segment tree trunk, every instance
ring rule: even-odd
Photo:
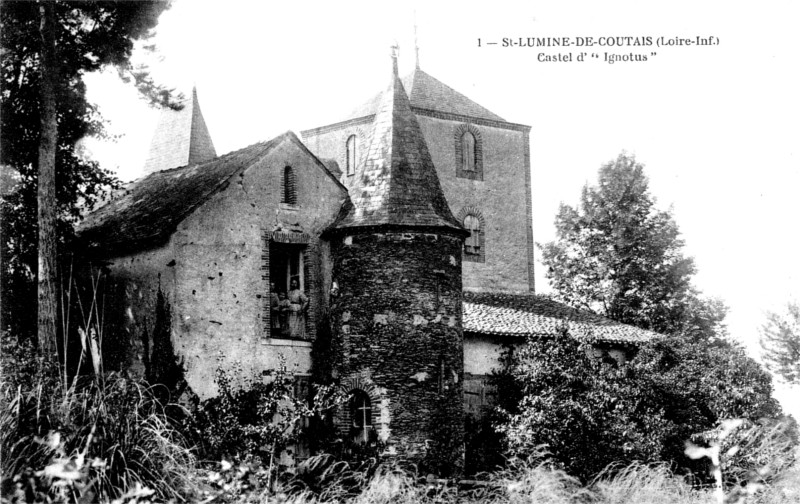
[[[41,19],[40,32],[42,45],[40,66],[41,134],[39,145],[38,174],[38,274],[38,348],[39,356],[52,362],[57,361],[57,308],[58,304],[57,271],[56,190],[55,182],[57,138],[58,138],[56,109],[57,64],[55,41],[55,20],[54,3],[44,1],[40,6]]]

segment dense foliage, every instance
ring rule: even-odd
[[[743,418],[752,422],[781,416],[780,407],[772,397],[771,376],[739,348],[709,346],[704,343],[675,338],[643,345],[631,361],[621,364],[608,357],[597,356],[597,346],[573,339],[566,332],[559,337],[531,339],[514,353],[505,373],[515,379],[523,398],[517,409],[509,411],[508,421],[500,426],[512,455],[523,456],[536,452],[545,444],[554,458],[571,474],[587,479],[598,473],[611,463],[628,464],[634,461],[667,462],[683,470],[699,469],[684,456],[684,443],[692,437],[712,429],[724,418]]]
[[[690,283],[695,270],[694,260],[683,255],[682,249],[684,244],[671,212],[656,210],[654,198],[650,195],[643,165],[632,156],[624,154],[599,168],[597,185],[583,187],[578,208],[562,204],[556,217],[556,240],[541,246],[544,265],[556,298],[578,308],[587,309],[621,322],[667,334],[685,332],[695,337],[714,338],[726,312],[720,302],[700,299]]]
[[[277,369],[266,371],[260,377],[247,377],[236,364],[229,370],[217,369],[216,382],[220,392],[217,396],[200,404],[195,415],[196,438],[206,458],[239,461],[258,459],[269,467],[277,468],[282,453],[300,441],[306,427],[312,419],[320,417],[344,399],[331,386],[303,385],[287,368],[283,360]]]
[[[693,259],[683,256],[683,242],[671,213],[657,210],[642,165],[625,153],[600,168],[597,184],[584,186],[578,208],[562,204],[556,219],[557,240],[542,246],[543,261],[556,298],[578,308],[590,310],[615,320],[672,336],[640,347],[634,359],[620,366],[590,357],[591,347],[563,337],[555,341],[533,340],[518,352],[509,370],[524,392],[520,410],[504,428],[511,450],[521,454],[543,442],[549,445],[555,457],[571,470],[585,478],[612,462],[667,461],[689,470],[692,464],[683,455],[683,442],[715,428],[722,420],[737,418],[755,422],[763,418],[778,418],[782,411],[773,397],[771,376],[728,337],[724,321],[727,309],[719,300],[703,299],[691,283],[695,270]]]
[[[762,355],[767,367],[789,383],[800,384],[800,304],[790,302],[784,313],[767,312],[767,322],[762,326],[760,343],[763,351]]]
[[[53,1],[44,6],[53,11],[54,21],[52,32],[56,52],[53,72],[57,142],[55,146],[55,207],[56,224],[62,249],[72,230],[71,224],[106,195],[117,182],[112,174],[84,155],[80,141],[86,136],[104,136],[103,121],[97,107],[87,101],[83,75],[111,65],[153,101],[172,105],[170,91],[153,84],[145,68],[132,66],[130,59],[135,40],[148,38],[161,12],[170,5],[167,1],[145,0],[134,2],[79,2]],[[0,33],[2,74],[0,96],[0,128],[4,132],[0,148],[0,159],[5,181],[17,180],[15,189],[5,188],[0,207],[2,234],[0,253],[2,263],[3,327],[12,327],[15,334],[28,335],[35,331],[35,309],[32,318],[30,306],[36,306],[36,285],[38,246],[37,190],[39,178],[39,146],[42,141],[43,118],[42,89],[43,76],[42,9],[41,2],[4,2],[0,11]]]

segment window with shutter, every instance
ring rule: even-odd
[[[296,177],[293,168],[290,166],[285,166],[283,174],[283,179],[281,199],[281,203],[292,205],[297,205],[297,196]]]

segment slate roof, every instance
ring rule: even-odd
[[[213,143],[202,114],[197,96],[196,88],[193,88],[191,97],[184,101],[182,109],[177,111],[169,109],[163,110],[151,142],[150,148],[145,163],[143,172],[146,176],[154,172],[186,165],[196,164],[217,157]]]
[[[629,344],[643,343],[661,337],[658,333],[619,323],[589,312],[576,310],[544,296],[529,294],[484,293],[465,292],[463,304],[463,326],[465,333],[469,332],[490,335],[514,337],[539,336],[553,336],[567,324],[569,334],[579,339],[597,340],[614,343]]]
[[[81,243],[108,256],[117,252],[130,253],[166,241],[176,228],[178,224],[215,193],[227,187],[231,178],[242,172],[268,153],[272,148],[285,141],[292,141],[312,157],[313,155],[292,132],[287,132],[269,141],[255,144],[203,163],[156,172],[127,185],[122,195],[90,214],[77,230]],[[325,170],[335,183],[345,189],[320,161],[320,167]]]
[[[451,211],[443,193],[431,156],[415,115],[411,109],[408,97],[397,74],[395,58],[394,69],[390,84],[383,94],[372,125],[366,137],[366,155],[356,168],[353,182],[349,189],[352,206],[334,225],[335,229],[372,226],[400,226],[448,228],[459,233],[466,233]]]
[[[412,107],[460,115],[470,117],[506,122],[503,118],[485,108],[418,68],[401,79]],[[381,98],[382,92],[359,106],[347,116],[347,120],[376,114]]]
[[[320,158],[320,160],[325,166],[337,179],[341,177],[343,173],[338,163],[335,159],[331,158]]]

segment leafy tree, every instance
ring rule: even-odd
[[[584,186],[578,209],[562,203],[555,221],[557,240],[541,246],[548,277],[557,298],[573,306],[590,310],[618,321],[668,334],[685,330],[697,336],[709,336],[708,330],[713,332],[724,317],[724,307],[719,303],[700,300],[690,282],[695,270],[693,259],[684,256],[682,250],[684,243],[671,213],[657,210],[648,189],[648,181],[641,165],[634,157],[623,153],[600,168],[597,186]],[[702,313],[707,313],[711,319],[698,319]]]
[[[131,81],[152,101],[172,105],[170,91],[155,85],[144,68],[132,66],[130,59],[135,40],[148,38],[161,12],[170,5],[167,1],[145,0],[134,2],[79,2],[57,1],[38,2],[6,1],[0,10],[2,54],[2,100],[0,113],[3,141],[0,147],[0,164],[18,172],[20,181],[16,190],[2,198],[2,242],[4,326],[9,327],[11,316],[30,311],[37,295],[31,281],[39,280],[38,307],[39,352],[49,356],[55,352],[58,286],[58,250],[69,237],[72,223],[80,218],[81,212],[91,208],[116,183],[113,175],[82,155],[79,141],[86,136],[103,134],[103,123],[96,107],[86,101],[84,75],[113,64],[124,79]]]
[[[754,422],[762,418],[776,418],[782,411],[773,397],[771,376],[737,344],[728,340],[724,321],[727,309],[721,301],[703,299],[690,283],[695,271],[693,259],[683,256],[683,242],[671,213],[656,210],[641,163],[625,153],[600,168],[597,186],[584,186],[578,209],[562,204],[556,219],[557,240],[542,246],[548,277],[559,299],[579,308],[591,310],[615,320],[673,336],[640,347],[635,358],[621,367],[607,366],[587,356],[588,348],[563,337],[558,341],[530,341],[510,370],[525,392],[520,411],[504,428],[511,449],[521,453],[541,443],[548,443],[555,457],[580,476],[590,475],[611,461],[663,460],[684,465],[683,444],[690,437],[712,429],[723,419],[741,418]]]
[[[767,312],[767,322],[762,326],[760,342],[763,351],[762,355],[767,368],[780,376],[789,383],[800,383],[800,304],[793,302],[789,302],[785,313]]]
[[[741,418],[754,422],[764,418],[777,418],[782,412],[772,396],[771,376],[740,349],[726,346],[713,346],[680,338],[643,345],[631,361],[620,365],[613,360],[594,357],[592,343],[575,340],[565,332],[556,338],[533,338],[515,352],[505,373],[515,380],[524,395],[517,409],[506,410],[506,421],[499,426],[511,454],[524,457],[538,452],[541,445],[546,445],[553,458],[571,474],[587,480],[612,463],[651,462],[666,461],[683,470],[701,469],[684,456],[684,443],[692,437],[712,429],[724,418]]]

